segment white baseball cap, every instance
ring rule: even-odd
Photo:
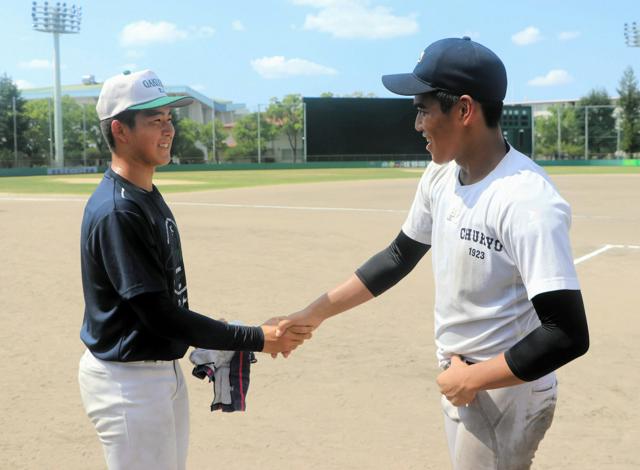
[[[193,102],[193,98],[186,96],[168,96],[161,81],[155,73],[150,70],[145,70],[132,73],[127,71],[106,80],[103,84],[96,107],[97,113],[100,120],[111,118],[126,110],[143,110],[167,106],[174,107],[187,106]]]

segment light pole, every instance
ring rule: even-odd
[[[13,137],[14,149],[14,168],[17,168],[18,164],[18,155],[17,132],[17,122],[16,103],[16,99],[13,95],[12,100],[13,127],[14,131]]]
[[[304,159],[304,163],[307,163],[307,103],[303,101],[303,129]]]
[[[624,31],[625,41],[626,45],[630,47],[640,47],[640,31],[635,21],[631,23],[625,23],[624,27]]]
[[[258,151],[258,164],[262,163],[261,162],[261,132],[260,111],[260,105],[258,105],[257,118],[257,131]]]
[[[216,139],[215,118],[215,99],[213,99],[212,102],[212,153],[213,161],[218,164],[218,157],[216,151]]]
[[[61,97],[60,70],[59,34],[68,34],[79,33],[82,13],[82,9],[73,5],[68,7],[66,3],[49,4],[46,0],[41,6],[35,0],[32,4],[32,13],[33,29],[42,32],[52,33],[54,41],[54,119],[55,153],[55,167],[64,167],[63,139]]]
[[[558,104],[557,111],[557,159],[561,159],[561,119],[560,104]]]
[[[87,167],[86,154],[86,118],[85,103],[82,103],[82,119],[83,141],[83,166]]]

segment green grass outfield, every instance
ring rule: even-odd
[[[255,170],[229,171],[165,172],[157,173],[154,181],[163,193],[180,192],[187,192],[256,186],[337,181],[413,178],[418,179],[423,169],[385,168],[324,169]],[[7,177],[0,177],[0,193],[9,194],[90,194],[102,177],[98,174],[83,174],[81,175],[66,175]],[[549,166],[544,169],[550,174],[640,174],[640,166],[632,167],[617,166],[613,167],[598,166],[556,167]]]

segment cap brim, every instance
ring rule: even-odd
[[[412,73],[400,74],[386,75],[382,76],[382,83],[388,90],[396,94],[405,96],[414,95],[418,95],[431,92],[437,90],[438,88],[432,86],[421,80]]]
[[[193,98],[186,96],[165,96],[150,101],[145,103],[140,104],[129,107],[128,110],[144,110],[151,109],[168,106],[173,108],[187,106],[194,102]]]

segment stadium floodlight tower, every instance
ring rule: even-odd
[[[33,29],[42,32],[52,33],[54,40],[54,131],[55,153],[55,167],[64,167],[63,133],[62,119],[60,68],[59,35],[79,33],[82,13],[82,9],[73,5],[68,6],[64,3],[49,4],[46,0],[41,6],[35,0],[32,4],[32,13]]]
[[[624,27],[624,31],[625,41],[626,45],[630,47],[640,47],[640,32],[637,25],[635,21],[631,23],[625,23]]]

